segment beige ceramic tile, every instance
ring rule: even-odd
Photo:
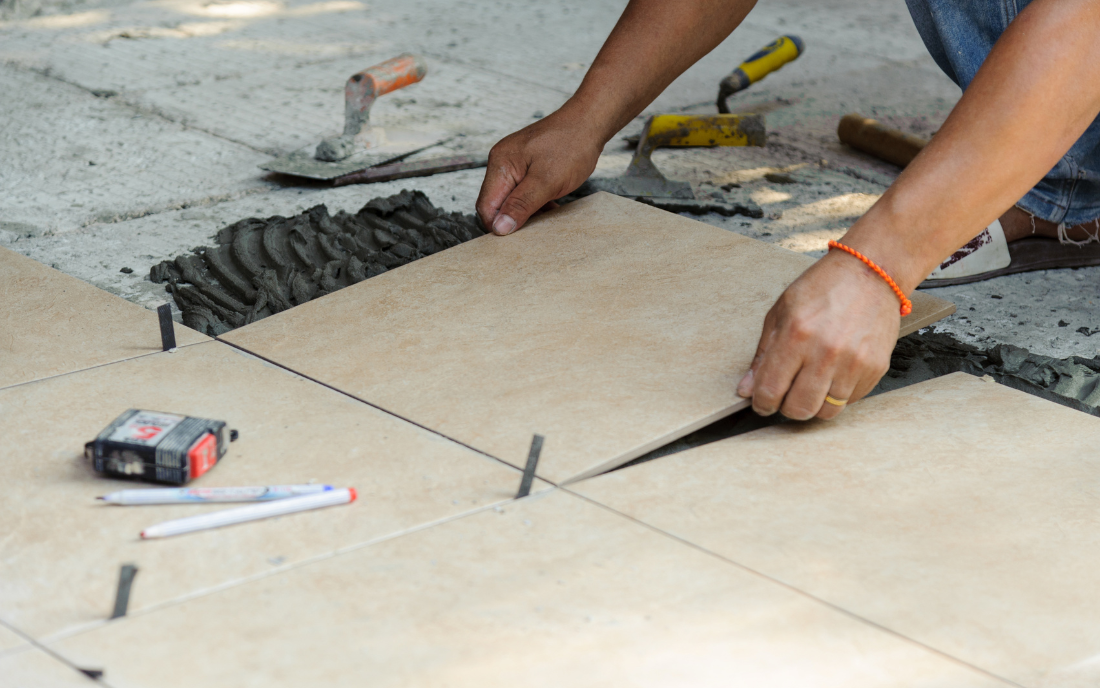
[[[0,248],[0,388],[161,351],[161,340],[157,314],[7,249]],[[175,328],[177,344],[181,346],[209,340],[206,336],[178,324]]]
[[[73,660],[105,667],[109,678],[117,687],[366,686],[660,686],[935,687],[998,686],[999,682],[565,492],[558,490],[193,600],[62,640],[54,648]]]
[[[225,340],[522,467],[533,432],[547,437],[538,474],[558,483],[612,468],[747,405],[734,389],[752,359],[764,316],[781,291],[812,262],[811,258],[608,194],[597,194],[535,219],[520,232],[507,238],[483,237],[225,335]],[[931,296],[917,295],[918,321],[905,323],[907,331],[947,315],[954,306]]]
[[[951,655],[1027,686],[1100,686],[1100,502],[1100,419],[961,373],[870,398],[852,406],[835,421],[773,427],[721,441],[575,485],[573,489],[633,517],[713,551]]]
[[[19,635],[12,630],[8,628],[0,621],[0,657],[18,647],[25,645],[26,641]]]
[[[40,649],[29,647],[10,655],[0,657],[0,688],[91,688],[104,685],[92,680],[69,665]]]
[[[139,566],[130,607],[137,609],[348,546],[398,532],[513,497],[520,483],[519,471],[322,386],[265,363],[221,343],[210,342],[0,391],[0,435],[3,439],[4,498],[0,503],[0,611],[11,624],[39,638],[107,617],[112,608],[120,564],[132,562]],[[82,457],[82,446],[119,414],[131,406],[225,420],[241,434],[221,463],[192,485],[203,486],[283,484],[313,481],[357,488],[360,500],[350,505],[161,540],[141,541],[137,536],[145,526],[222,506],[192,505],[121,507],[97,503],[95,497],[118,489],[146,486],[99,477]]]

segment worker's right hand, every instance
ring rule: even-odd
[[[594,127],[559,110],[551,115],[503,139],[492,148],[476,207],[483,224],[498,235],[507,235],[519,228],[535,213],[579,187],[594,170],[604,143]]]

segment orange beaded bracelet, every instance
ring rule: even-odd
[[[912,302],[908,299],[894,280],[881,268],[870,259],[861,253],[834,240],[829,240],[828,245],[829,249],[836,248],[842,250],[857,258],[865,264],[883,279],[894,292],[898,298],[901,304],[900,313],[902,317],[909,315],[912,311]]]

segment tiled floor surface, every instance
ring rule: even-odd
[[[587,477],[622,464],[748,405],[734,390],[754,356],[763,317],[779,295],[812,261],[805,256],[609,194],[597,194],[541,216],[507,241],[484,237],[223,335],[226,341],[521,467],[534,433],[547,437],[538,475],[557,483]],[[903,335],[952,313],[953,304],[919,293],[914,296],[915,310],[901,325]]]
[[[27,644],[26,640],[21,636],[5,626],[0,619],[0,657]]]
[[[12,654],[0,656],[0,685],[22,688],[93,688],[100,684],[80,672],[76,668],[38,648],[27,646]]]
[[[1095,677],[1088,658],[1100,642],[1090,629],[1094,523],[1089,452],[1060,439],[1095,432],[1095,419],[970,378],[953,378],[870,399],[848,411],[839,423],[759,431],[740,442],[775,445],[751,479],[778,482],[772,511],[754,512],[754,491],[722,498],[705,526],[740,541],[724,549],[629,512],[631,490],[606,488],[684,460],[688,453],[564,489],[538,483],[531,498],[512,501],[520,474],[514,467],[353,398],[219,341],[206,341],[0,389],[0,435],[17,454],[5,454],[6,501],[0,502],[0,617],[58,654],[13,642],[0,656],[1,679],[48,685],[54,672],[84,682],[72,666],[105,669],[108,686],[358,684],[365,675],[376,685],[504,684],[562,685],[993,686],[1006,676],[1024,685],[1068,687]],[[561,296],[561,323],[597,313],[622,327],[640,319],[635,291],[664,283],[703,284],[698,263],[731,281],[738,266],[706,263],[742,238],[623,201],[594,198],[536,223],[516,242],[473,242],[450,252],[505,252],[470,276],[455,264],[416,263],[392,275],[437,288],[434,306],[449,298],[456,312],[505,292],[520,305],[496,317],[500,323],[534,318],[528,305],[540,274],[558,280],[540,287]],[[356,486],[362,498],[351,505],[159,541],[139,541],[140,528],[203,508],[98,505],[93,497],[124,485],[94,475],[81,455],[82,443],[130,406],[227,419],[241,437],[201,485],[319,482]],[[378,343],[337,344],[396,370],[432,370],[409,345],[454,329],[450,352],[458,351],[464,320],[427,327],[408,317],[385,321]],[[660,478],[658,494],[641,501],[692,512],[707,509],[706,490],[736,489],[737,481],[713,479],[703,487],[686,469]],[[634,377],[667,388],[700,386],[722,366],[713,355],[700,369],[666,353],[663,368],[639,364]],[[791,443],[817,432],[818,489],[801,492],[777,456],[809,470]],[[601,339],[567,332],[547,314],[549,336],[521,353],[580,349]],[[138,565],[129,617],[108,623],[120,564]],[[761,244],[742,271],[795,272],[780,249]],[[515,252],[531,243],[566,240],[555,262],[525,268]],[[627,214],[638,231],[614,253],[606,219]],[[69,278],[47,271],[29,299],[47,299],[70,288]],[[713,279],[735,308],[762,319],[764,308]],[[606,345],[586,374],[596,379],[619,364]],[[390,304],[434,305],[400,284]],[[618,346],[660,341],[660,328],[623,338]],[[669,317],[693,307],[686,294],[660,306]],[[329,297],[340,312],[326,322],[346,322],[355,303]],[[34,331],[39,310],[4,305],[24,313],[23,330]],[[644,257],[663,254],[677,270],[660,273]],[[498,288],[506,272],[522,278]],[[641,422],[622,436],[649,432]],[[734,455],[738,467],[758,454]],[[951,463],[951,448],[970,460]]]
[[[222,343],[210,342],[0,391],[0,436],[25,459],[4,464],[5,488],[13,498],[0,502],[0,520],[7,532],[0,541],[0,611],[6,621],[40,638],[102,620],[111,612],[120,564],[135,563],[140,569],[130,607],[135,610],[272,571],[513,498],[522,477],[517,470],[331,390],[264,363]],[[349,506],[165,540],[141,541],[137,536],[145,526],[205,510],[192,505],[127,508],[96,503],[95,497],[129,485],[97,476],[82,456],[83,444],[129,407],[224,419],[241,434],[220,464],[194,484],[202,486],[317,483],[356,487],[363,498]]]
[[[27,459],[5,462],[8,498],[0,507],[6,535],[0,541],[0,608],[4,619],[51,648],[57,658],[14,640],[0,657],[9,675],[48,684],[53,673],[84,682],[72,666],[106,669],[105,685],[300,685],[309,679],[347,686],[368,675],[375,685],[501,684],[526,675],[530,684],[641,685],[992,686],[1004,673],[1029,683],[1044,674],[1022,649],[1052,657],[1045,669],[1064,668],[1094,642],[1085,627],[1087,604],[1065,618],[1077,631],[1060,650],[1013,636],[1016,665],[986,648],[1005,636],[983,631],[983,622],[1023,623],[1040,605],[1011,585],[988,604],[1020,604],[1015,616],[936,612],[935,601],[920,600],[926,624],[911,623],[913,589],[953,605],[952,587],[881,584],[890,559],[844,571],[844,547],[823,547],[814,557],[839,556],[832,578],[753,570],[752,545],[769,548],[776,526],[788,548],[830,522],[823,514],[799,531],[792,509],[750,529],[748,544],[713,555],[569,491],[538,483],[531,498],[512,502],[520,473],[515,468],[392,415],[221,342],[207,341],[0,389],[0,434]],[[465,322],[491,334],[491,325],[545,317],[551,334],[528,350],[522,338],[513,346],[532,367],[532,351],[573,351],[600,344],[600,337],[563,329],[579,316],[624,327],[651,317],[684,333],[674,314],[707,306],[705,270],[720,296],[714,320],[731,308],[759,320],[772,294],[752,294],[738,306],[735,273],[762,269],[771,279],[798,270],[780,250],[621,200],[593,198],[536,223],[516,242],[474,242],[465,264],[418,262],[388,278],[399,292],[378,301],[435,308],[449,300],[457,312],[503,293],[520,304],[484,324],[472,316],[425,327],[418,317],[377,318],[379,342],[345,346],[365,361],[412,373],[432,367],[407,344],[454,331],[449,348],[456,363]],[[82,456],[81,444],[130,406],[227,419],[241,437],[201,485],[319,482],[356,486],[362,498],[352,505],[159,541],[139,541],[141,527],[203,509],[187,506],[132,508],[96,504],[94,496],[125,485],[93,475]],[[666,352],[663,369],[634,352],[635,379],[667,388],[699,386],[728,363],[713,355],[698,369]],[[930,405],[949,420],[989,404],[1010,407],[1020,394],[972,381],[968,397]],[[613,349],[658,342],[669,330],[654,328],[606,343],[585,373],[594,379],[618,368]],[[893,400],[896,418],[917,416],[898,393],[855,407],[831,430],[877,428],[859,419]],[[128,618],[108,623],[119,566],[138,565]],[[642,318],[635,293],[672,280],[686,292]],[[1077,413],[1023,397],[1031,427],[1079,421]],[[696,503],[692,473],[680,471],[660,481],[667,505]],[[1089,479],[1088,463],[1078,458],[1049,473],[1050,493],[1072,487],[1063,478]],[[526,268],[516,252],[534,242],[559,242],[557,259]],[[1047,597],[1058,604],[1090,584],[1089,569],[1070,567],[1062,576],[1072,585]],[[1079,499],[1049,512],[1084,534],[1087,503]],[[709,264],[732,243],[752,245],[751,265]],[[562,309],[534,315],[529,303],[536,288],[559,295]],[[69,289],[69,278],[47,271],[32,299]],[[1021,461],[1001,478],[1007,484],[1044,485]],[[625,215],[636,227],[630,241],[615,242],[608,229]],[[737,532],[749,510],[735,510],[710,524]],[[889,427],[858,446],[888,446],[904,433]],[[319,322],[347,322],[356,302],[329,298],[339,314]],[[665,465],[660,461],[595,481],[597,487]],[[973,567],[956,569],[945,556],[937,570],[982,582]],[[1002,507],[974,537],[996,538]],[[827,494],[835,514],[858,501]],[[675,270],[657,271],[647,256],[662,254]],[[416,298],[407,284],[434,286],[439,292]],[[629,396],[596,405],[613,409],[635,403]],[[34,330],[37,311],[25,308],[24,329]],[[644,422],[622,432],[645,438]],[[920,425],[905,446],[919,449]],[[1005,567],[1014,563],[1003,550],[993,550]],[[691,346],[689,354],[702,359],[707,347]],[[598,497],[615,506],[618,492]]]
[[[923,387],[854,406],[835,425],[760,431],[736,446],[770,445],[730,457],[727,444],[653,462],[514,502],[515,468],[434,433],[459,419],[475,430],[468,444],[520,464],[532,431],[548,433],[545,469],[558,481],[600,464],[583,443],[555,445],[556,429],[521,423],[490,445],[487,419],[524,410],[518,392],[455,405],[418,428],[344,394],[179,328],[180,351],[160,354],[156,317],[49,269],[0,253],[0,448],[5,498],[0,504],[0,617],[61,656],[51,655],[0,624],[0,688],[93,685],[71,666],[105,669],[104,686],[460,685],[975,686],[1095,687],[1100,659],[1095,629],[1096,496],[1091,419],[982,383]],[[150,265],[206,242],[218,228],[243,217],[295,213],[317,203],[354,211],[368,198],[415,185],[449,210],[469,211],[480,183],[480,171],[352,189],[281,188],[256,170],[258,163],[339,130],[345,76],[405,49],[427,52],[432,72],[423,83],[381,99],[373,115],[382,126],[450,128],[473,150],[555,108],[575,88],[623,4],[620,0],[459,4],[440,14],[441,2],[106,0],[73,0],[64,12],[0,24],[0,183],[5,188],[0,243],[146,305],[164,301],[163,288],[142,279]],[[695,184],[737,182],[767,217],[711,219],[725,228],[813,255],[862,213],[884,188],[883,166],[837,144],[836,117],[855,108],[928,136],[959,94],[926,55],[899,0],[777,0],[761,4],[734,36],[665,90],[651,111],[713,105],[714,84],[746,55],[781,33],[802,32],[810,48],[804,58],[737,97],[739,106],[768,108],[768,149],[658,153],[661,169]],[[104,424],[130,405],[225,418],[242,436],[202,485],[315,480],[359,487],[356,504],[158,542],[137,542],[141,527],[204,507],[121,508],[95,504],[92,497],[121,485],[92,475],[79,450]],[[1082,353],[1095,270],[1016,277],[951,291],[973,304],[953,331],[987,339],[1025,331],[1016,309],[1041,299],[1051,351]],[[560,371],[534,378],[529,368],[564,338],[560,327],[486,352],[482,375],[515,374],[549,394]],[[645,383],[656,379],[664,393],[692,401],[630,349],[579,372],[598,384],[601,370],[640,370],[633,398],[657,399]],[[129,618],[107,623],[120,563],[138,564]],[[584,396],[542,400],[581,406],[576,425],[596,424],[612,397],[592,383]],[[600,453],[629,452],[668,431],[635,420]],[[474,296],[529,303],[530,281],[499,294],[500,273],[467,281]],[[632,278],[653,288],[665,272],[650,270],[597,284],[630,311]],[[730,361],[691,368],[677,351],[681,380],[728,385]],[[601,160],[598,174],[619,174],[629,156],[614,141]],[[611,260],[566,250],[562,273]],[[389,360],[398,371],[430,371],[430,363],[410,355]],[[771,184],[765,175],[789,164],[796,184]],[[1067,300],[1076,300],[1074,328],[1057,328]],[[573,289],[563,306],[584,306],[595,294]],[[691,276],[691,255],[681,250],[676,275]],[[541,240],[532,230],[493,250]],[[654,328],[642,343],[668,341],[669,332]],[[865,427],[886,408],[889,429]],[[829,436],[808,452],[799,441]]]
[[[60,641],[54,647],[76,661],[115,667],[108,675],[114,686],[362,686],[671,686],[946,686],[967,687],[1007,685],[990,677],[683,544],[560,489],[242,586],[236,587]],[[143,642],[153,636],[188,638],[188,655],[180,654],[177,642]],[[133,658],[128,649],[140,644],[148,650]]]
[[[4,248],[0,248],[0,388],[162,351],[162,342],[157,314]],[[178,327],[176,337],[179,347],[210,340],[206,336],[187,328]]]
[[[1100,512],[1098,505],[1100,419],[958,372],[857,403],[834,422],[778,426],[735,437],[577,484],[571,488],[628,516],[730,559],[927,645],[1026,686],[1100,685],[1100,601],[1093,593],[1100,582]]]

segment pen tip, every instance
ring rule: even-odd
[[[99,500],[105,500],[105,496],[97,496],[96,499]]]

